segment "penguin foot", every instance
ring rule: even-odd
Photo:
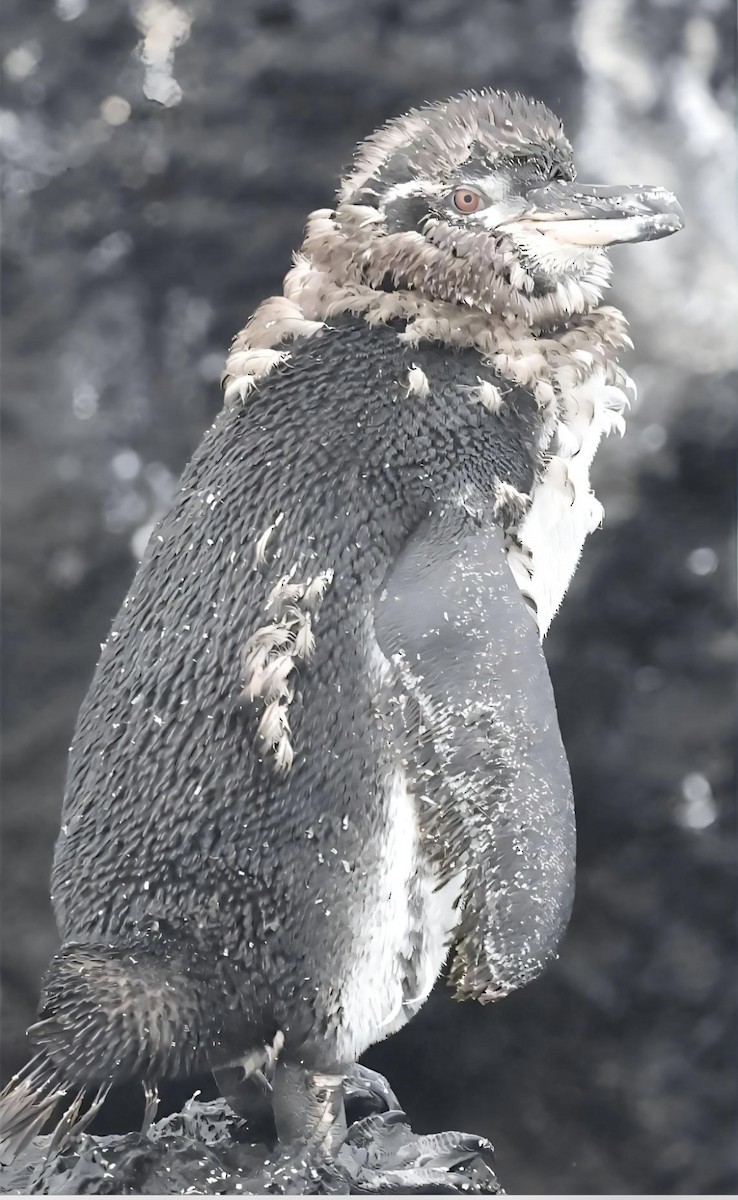
[[[494,1153],[492,1145],[483,1137],[457,1132],[413,1136],[403,1112],[391,1111],[369,1117],[353,1125],[344,1144],[335,1157],[335,1167],[364,1193],[430,1193],[449,1194],[477,1192],[498,1194],[502,1191],[494,1174]]]
[[[402,1111],[400,1103],[385,1077],[367,1067],[357,1063],[351,1064],[344,1075],[343,1092],[349,1126],[365,1117],[378,1113]]]

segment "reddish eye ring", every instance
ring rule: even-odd
[[[463,187],[456,190],[453,195],[452,200],[454,207],[460,212],[467,214],[475,212],[479,209],[482,204],[482,197],[476,192],[469,188]]]

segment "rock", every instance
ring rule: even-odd
[[[494,1172],[493,1147],[482,1137],[457,1133],[419,1136],[412,1133],[404,1113],[396,1111],[364,1117],[350,1126],[347,1139],[333,1159],[324,1159],[318,1151],[277,1153],[268,1145],[250,1142],[248,1126],[220,1100],[205,1103],[193,1098],[179,1112],[157,1121],[145,1132],[100,1138],[84,1133],[69,1136],[49,1157],[51,1136],[38,1137],[13,1166],[0,1168],[0,1194],[309,1194],[502,1194]]]

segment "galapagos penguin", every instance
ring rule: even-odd
[[[47,1120],[62,1096],[76,1120],[83,1091],[139,1078],[152,1095],[158,1080],[209,1070],[268,1082],[279,1138],[284,1144],[343,1128],[342,1084],[361,1054],[417,1013],[450,955],[449,979],[457,997],[491,1001],[534,978],[554,954],[570,913],[574,883],[575,826],[570,780],[541,642],[600,513],[588,473],[601,436],[621,427],[631,386],[616,357],[628,340],[622,314],[600,303],[610,272],[605,246],[666,236],[683,224],[675,198],[659,187],[580,186],[561,123],[542,103],[488,90],[430,104],[392,121],[361,144],[331,209],[314,212],[282,293],[262,303],[233,343],[224,376],[224,407],[185,469],[176,497],[154,533],[105,645],[74,733],[52,880],[53,903],[62,943],[45,977],[38,1020],[29,1032],[36,1054],[1,1097],[4,1152],[12,1157]]]

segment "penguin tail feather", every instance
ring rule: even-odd
[[[55,955],[45,979],[39,1021],[27,1031],[38,1052],[0,1094],[0,1161],[10,1163],[43,1128],[63,1101],[67,1109],[54,1129],[51,1150],[88,1125],[112,1085],[136,1078],[149,1082],[196,1071],[205,1054],[202,979],[188,977],[184,962],[130,946],[68,943]],[[80,1116],[87,1086],[94,1083],[98,1089],[90,1109]]]
[[[42,1130],[62,1102],[66,1102],[67,1106],[54,1127],[51,1140],[45,1151],[47,1161],[62,1151],[70,1139],[83,1131],[91,1122],[101,1107],[110,1089],[110,1084],[102,1084],[84,1114],[82,1110],[87,1091],[85,1087],[71,1087],[72,1099],[59,1069],[42,1050],[12,1079],[0,1094],[0,1165],[10,1165]]]
[[[148,948],[118,945],[66,943],[56,955],[45,978],[39,1021],[28,1030],[30,1038],[61,1070],[66,1081],[84,1083],[94,1080],[120,1082],[129,1078],[155,1079],[189,1073],[199,1055],[206,990],[193,965],[162,951],[153,954]]]
[[[0,1095],[0,1164],[9,1165],[47,1123],[59,1103],[67,1098],[68,1090],[64,1083],[62,1073],[43,1051],[33,1057],[27,1065],[11,1079]]]

